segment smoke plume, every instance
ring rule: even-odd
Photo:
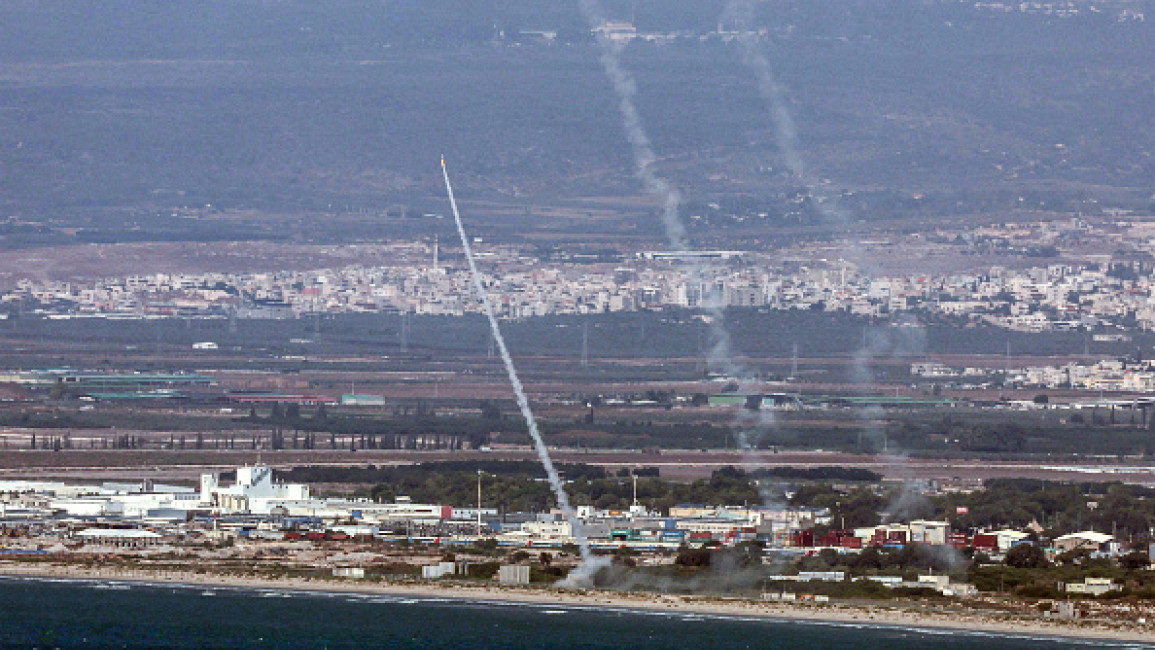
[[[552,490],[579,546],[581,557],[581,565],[571,572],[565,582],[567,586],[588,586],[592,581],[592,576],[598,570],[597,561],[593,557],[586,537],[571,505],[566,491],[539,430],[518,375],[475,262],[475,258],[463,225],[448,174],[444,159],[442,159],[443,176],[455,223],[466,257],[475,293],[482,304],[501,358],[516,397],[517,405],[525,421],[537,455],[545,470]]]

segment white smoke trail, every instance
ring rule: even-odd
[[[809,175],[800,153],[798,130],[782,88],[762,47],[759,33],[752,28],[753,8],[751,0],[729,0],[722,18],[732,21],[738,34],[737,41],[741,49],[743,61],[754,74],[759,92],[768,109],[776,142],[787,169],[815,199],[814,203],[823,221],[832,225],[846,227],[851,217],[839,204],[836,197]],[[882,439],[882,452],[891,460],[888,466],[888,474],[897,475],[903,480],[902,498],[909,500],[914,498],[909,495],[911,487],[905,454],[887,443],[886,434],[881,427],[881,409],[859,409],[855,415],[868,424],[868,436],[873,444]],[[853,356],[853,379],[861,385],[868,386],[874,383],[873,363],[878,353],[903,352],[901,343],[893,351],[877,350],[878,342],[864,334],[863,343]],[[842,258],[854,259],[861,268],[865,261],[851,238],[843,245]]]
[[[580,0],[579,7],[590,28],[595,30],[601,54],[599,58],[605,73],[610,80],[619,99],[619,108],[627,138],[632,148],[636,167],[635,172],[647,192],[663,200],[662,219],[670,249],[674,251],[688,251],[685,229],[679,218],[678,211],[681,199],[677,190],[667,181],[656,174],[652,167],[657,159],[634,100],[637,93],[637,86],[629,72],[622,67],[620,61],[620,46],[609,39],[600,29],[606,22],[600,3],[595,0]]]
[[[771,112],[772,124],[780,151],[790,172],[799,179],[805,179],[805,168],[799,152],[798,132],[791,113],[787,105],[781,85],[777,82],[767,58],[758,44],[758,36],[750,27],[753,9],[749,0],[730,0],[723,14],[723,18],[733,20],[738,34],[737,39],[741,47],[744,62],[754,73],[759,91]]]
[[[657,174],[653,168],[657,158],[636,105],[637,86],[631,74],[621,65],[620,56],[622,45],[611,40],[602,28],[607,22],[601,3],[596,0],[579,0],[579,7],[590,29],[594,31],[600,52],[599,59],[606,75],[612,84],[619,101],[619,109],[627,139],[631,146],[635,163],[635,172],[646,191],[660,199],[663,206],[661,217],[669,250],[677,252],[686,252],[690,250],[685,228],[679,216],[680,194],[671,183]],[[710,317],[707,322],[711,343],[707,361],[728,376],[736,378],[744,390],[751,386],[750,371],[736,361],[731,338],[725,324],[724,300],[706,288],[704,267],[698,261],[684,261],[691,284],[697,283],[702,293],[701,306]],[[738,419],[739,426],[738,445],[745,452],[751,447],[751,427],[763,427],[774,420],[772,412],[742,409]]]
[[[579,7],[590,28],[595,32],[600,52],[600,61],[604,71],[612,84],[619,101],[619,108],[627,139],[631,146],[635,163],[635,172],[646,191],[662,201],[661,217],[669,250],[676,252],[686,252],[690,250],[685,227],[679,216],[681,198],[677,189],[668,181],[657,174],[653,168],[657,158],[635,103],[637,87],[632,75],[620,64],[621,45],[609,39],[601,29],[607,21],[598,0],[579,0]],[[702,265],[696,262],[685,262],[692,285],[695,281],[702,290],[702,307],[710,313],[709,325],[711,344],[710,359],[722,367],[723,371],[736,376],[744,375],[734,361],[730,337],[724,326],[724,312],[721,299],[707,291],[703,279],[705,274]]]
[[[523,387],[520,381],[477,267],[473,253],[464,229],[443,157],[441,161],[443,176],[455,223],[466,257],[475,293],[482,304],[496,345],[516,397],[517,404],[525,421],[539,459],[545,469],[551,488],[579,546],[581,557],[581,563],[566,581],[567,586],[589,586],[600,564],[592,555],[588,541],[575,514],[561,480],[538,428]]]
[[[754,74],[758,90],[769,111],[775,138],[781,155],[788,170],[815,197],[815,204],[824,220],[843,226],[848,222],[848,216],[838,205],[834,197],[819,183],[810,178],[800,152],[800,141],[796,125],[782,86],[775,76],[771,65],[760,44],[760,34],[752,29],[753,6],[750,0],[730,0],[723,13],[723,18],[733,22],[744,62]]]

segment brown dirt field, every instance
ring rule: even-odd
[[[240,241],[203,243],[194,242],[97,244],[51,247],[6,251],[0,258],[0,289],[13,288],[19,279],[91,281],[95,278],[119,277],[140,274],[188,272],[241,272],[314,269],[355,264],[374,265],[392,265],[400,262],[396,253],[378,245],[296,245]]]

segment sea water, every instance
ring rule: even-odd
[[[1042,649],[1068,647],[1142,647],[1132,644],[872,625],[788,621],[670,611],[654,612],[586,606],[542,605],[454,599],[117,582],[1,578],[0,583],[0,647],[59,648],[627,648],[658,649],[763,648],[1012,649]]]

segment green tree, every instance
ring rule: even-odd
[[[482,418],[489,421],[497,421],[501,419],[501,409],[491,400],[481,400],[479,407],[481,412]]]
[[[1141,551],[1135,551],[1119,557],[1119,563],[1122,568],[1129,570],[1133,570],[1144,569],[1150,566],[1151,561],[1147,554]]]
[[[683,567],[704,567],[710,565],[712,553],[708,550],[704,549],[684,549],[679,551],[675,559],[675,565]]]
[[[1008,566],[1018,568],[1026,568],[1030,569],[1047,567],[1049,564],[1042,549],[1034,544],[1018,544],[1007,551],[1004,562]]]

